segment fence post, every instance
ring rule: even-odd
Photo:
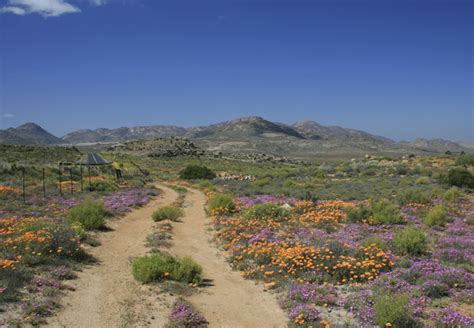
[[[72,167],[70,167],[70,183],[71,195],[73,195],[73,178]]]
[[[23,201],[26,205],[26,194],[25,177],[25,172],[26,168],[24,166],[22,169],[22,191]]]
[[[88,168],[89,184],[89,191],[91,191],[91,168],[89,164]]]
[[[45,175],[45,169],[43,166],[42,170],[43,190],[43,195],[45,199],[46,197],[46,190]]]
[[[81,183],[80,181],[81,187],[81,192],[83,192],[83,167],[84,166],[80,165],[80,179]]]
[[[62,198],[63,193],[62,195],[62,179],[61,164],[59,167],[59,176],[58,174],[59,182],[59,187],[60,195]]]

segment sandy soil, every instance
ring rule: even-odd
[[[160,294],[156,287],[141,285],[136,282],[131,275],[130,262],[132,258],[146,254],[147,250],[144,244],[146,237],[153,229],[152,212],[159,206],[172,203],[178,195],[173,190],[160,185],[162,195],[143,208],[135,210],[125,217],[109,224],[113,231],[99,234],[101,246],[91,249],[91,253],[98,259],[99,264],[90,266],[78,274],[78,279],[72,283],[76,290],[67,294],[63,299],[64,307],[58,315],[50,320],[49,327],[164,327],[174,298],[167,294]],[[278,327],[286,327],[287,317],[279,307],[274,295],[264,291],[263,287],[241,277],[239,273],[231,270],[229,265],[218,251],[209,241],[211,235],[207,231],[207,218],[204,211],[205,195],[197,190],[189,190],[185,200],[185,215],[181,222],[173,223],[173,245],[169,250],[173,255],[190,256],[203,267],[204,276],[209,282],[209,286],[201,288],[200,292],[187,298],[203,313],[210,323],[210,327],[247,327],[251,328]]]
[[[89,250],[97,259],[100,264],[90,266],[78,274],[78,279],[73,281],[71,285],[75,287],[76,291],[68,293],[63,300],[64,307],[58,315],[50,320],[49,326],[54,327],[146,327],[164,327],[168,313],[165,299],[159,299],[157,294],[151,289],[136,282],[131,274],[130,263],[131,258],[144,255],[147,251],[144,243],[147,235],[152,231],[153,223],[151,216],[152,212],[159,206],[171,203],[176,199],[176,193],[168,188],[160,187],[162,194],[143,208],[135,210],[120,220],[110,222],[109,226],[112,231],[99,234],[100,246]]]
[[[185,216],[182,221],[173,224],[174,245],[170,249],[170,253],[181,256],[189,255],[203,267],[204,278],[210,280],[211,286],[203,288],[201,292],[188,298],[205,316],[210,321],[210,327],[286,327],[287,317],[278,305],[274,295],[264,291],[263,287],[241,277],[239,273],[231,270],[229,265],[216,248],[210,244],[211,234],[207,232],[207,225],[208,219],[204,211],[205,195],[199,191],[189,190],[185,200]]]

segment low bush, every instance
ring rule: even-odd
[[[423,221],[427,226],[445,226],[448,221],[448,218],[447,213],[443,205],[441,203],[430,209],[424,218]]]
[[[474,177],[468,170],[461,168],[454,168],[448,171],[448,173],[444,180],[448,185],[460,187],[474,188]]]
[[[229,214],[235,212],[236,208],[235,204],[231,196],[224,194],[215,194],[209,201],[208,205],[208,209],[215,214]]]
[[[102,181],[98,181],[92,182],[89,188],[92,191],[117,191],[119,188],[118,184],[116,182],[108,180],[104,180]]]
[[[194,165],[189,165],[179,173],[180,180],[181,179],[191,180],[198,179],[208,179],[206,180],[214,179],[216,176],[214,172],[208,168],[204,166]]]
[[[401,294],[387,294],[385,295],[381,295],[375,298],[374,311],[374,315],[375,323],[380,327],[386,327],[409,328],[418,327],[413,317],[409,308],[409,296]]]
[[[373,213],[372,219],[374,224],[399,224],[403,223],[403,219],[401,214],[399,208],[388,200],[386,199],[382,199],[377,201],[372,204],[372,215]]]
[[[374,244],[379,248],[383,250],[387,249],[385,244],[380,238],[375,236],[370,236],[372,237],[367,237],[363,239],[359,242],[362,246],[367,247],[373,244]]]
[[[413,227],[406,227],[395,234],[394,240],[395,246],[397,250],[400,254],[407,255],[421,255],[426,253],[427,247],[427,239],[425,233],[420,229]]]
[[[427,193],[417,189],[409,189],[404,192],[399,196],[399,200],[400,204],[405,205],[411,203],[426,204],[430,202],[431,201],[431,197],[432,196]]]
[[[177,221],[183,214],[183,213],[182,209],[176,206],[170,205],[169,206],[165,206],[160,208],[153,213],[152,216],[153,220],[157,222],[159,221],[166,220]]]
[[[269,203],[260,203],[254,205],[247,210],[244,214],[244,218],[248,219],[252,219],[265,220],[272,219],[276,221],[282,221],[288,218],[291,212],[287,209],[277,204]]]
[[[350,208],[347,212],[347,221],[351,223],[359,223],[367,220],[371,217],[372,213],[371,209],[367,206],[363,204],[361,205],[356,207]]]
[[[76,223],[80,223],[85,230],[93,230],[101,228],[105,223],[105,217],[107,213],[106,209],[102,201],[94,201],[91,199],[87,199],[81,203],[70,209],[67,215],[67,219],[68,223],[72,225]]]
[[[455,202],[459,200],[462,196],[462,194],[458,187],[451,187],[443,196],[443,198],[447,201],[451,202]]]
[[[426,176],[421,176],[423,177],[419,177],[415,182],[415,184],[420,185],[426,185],[430,183],[430,178]]]
[[[153,253],[143,257],[136,258],[132,264],[132,273],[134,278],[142,283],[146,283],[168,279],[186,283],[198,283],[202,281],[202,268],[189,257],[180,258],[174,257],[170,255],[158,253]]]

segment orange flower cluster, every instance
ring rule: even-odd
[[[0,195],[4,195],[17,194],[21,192],[22,191],[18,188],[12,187],[10,186],[0,185]]]
[[[324,277],[329,281],[341,284],[354,284],[372,280],[382,272],[390,269],[393,265],[386,253],[374,244],[364,247],[340,243],[336,249],[331,245],[317,247],[292,240],[291,226],[296,225],[300,226],[301,221],[276,222],[272,220],[265,221],[257,220],[243,220],[239,218],[218,218],[213,219],[218,240],[230,256],[230,260],[239,270],[243,270],[242,275],[262,279],[271,287],[276,285],[285,280],[295,280],[302,283],[311,281],[315,275]],[[265,233],[271,233],[273,238],[269,238]]]
[[[15,269],[15,264],[19,263],[26,258],[33,257],[55,255],[72,255],[73,251],[69,250],[72,244],[78,251],[81,247],[79,238],[73,237],[68,240],[68,251],[61,246],[55,246],[53,234],[58,232],[57,228],[57,224],[38,218],[33,218],[29,217],[25,218],[9,217],[11,218],[0,219],[0,267],[4,269]]]
[[[352,203],[337,200],[333,201],[322,201],[316,204],[306,201],[295,203],[295,213],[303,213],[296,218],[303,226],[315,226],[320,227],[333,226],[337,226],[346,219],[346,209],[354,206]]]

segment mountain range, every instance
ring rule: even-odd
[[[458,152],[464,151],[469,152],[474,152],[474,145],[469,142],[457,142],[441,139],[418,139],[412,142],[396,142],[390,139],[368,133],[363,131],[335,126],[325,126],[313,121],[300,121],[291,125],[269,121],[259,117],[245,117],[212,125],[187,128],[165,125],[130,127],[123,127],[115,129],[107,129],[103,128],[92,130],[88,129],[75,131],[58,138],[34,123],[27,123],[15,128],[0,130],[0,143],[15,144],[49,145],[64,144],[121,143],[132,140],[149,139],[164,137],[184,137],[192,140],[199,146],[206,150],[228,152],[261,152],[301,156],[306,155],[314,155],[330,151],[338,153],[359,153],[371,151],[396,152],[416,151],[423,152],[443,152],[447,151]]]

